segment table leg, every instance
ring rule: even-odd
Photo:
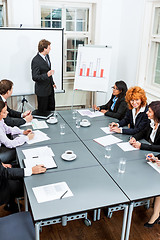
[[[94,212],[93,221],[96,221],[97,219],[97,209],[95,209]]]
[[[36,223],[35,224],[35,240],[40,240],[40,235],[39,233],[40,225],[42,223],[38,222]]]
[[[24,185],[24,199],[25,207],[25,211],[28,211],[28,199],[26,189]]]
[[[134,204],[132,201],[129,207],[128,219],[127,223],[126,234],[125,240],[128,240],[129,238],[130,229],[131,223],[132,214],[133,210]]]
[[[67,216],[63,216],[62,219],[62,226],[66,226],[67,224]]]
[[[100,217],[101,209],[98,209],[97,214],[97,220],[100,220]]]
[[[121,236],[121,240],[124,240],[126,227],[127,218],[128,210],[128,205],[125,204],[124,207],[124,211],[123,220],[122,231]]]

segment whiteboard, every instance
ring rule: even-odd
[[[76,70],[75,77],[74,89],[84,90],[89,91],[98,91],[107,92],[108,90],[108,85],[110,68],[111,56],[112,47],[100,46],[89,45],[87,46],[79,46],[78,49],[78,53]]]
[[[33,58],[38,52],[38,44],[40,40],[45,39],[51,42],[51,50],[49,55],[50,57],[52,69],[56,70],[55,71],[54,77],[53,77],[58,90],[61,91],[63,88],[63,29],[40,29],[18,28],[0,28],[0,44],[1,48],[0,61],[0,80],[7,79],[11,80],[14,84],[13,91],[13,95],[23,95],[34,94],[34,87],[35,83],[32,79],[31,72],[31,62]]]

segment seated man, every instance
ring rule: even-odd
[[[5,123],[9,126],[15,127],[13,126],[19,126],[25,124],[26,122],[30,122],[32,119],[31,111],[27,111],[23,113],[10,109],[7,105],[7,111],[9,112],[7,118],[5,119]],[[12,95],[13,87],[13,82],[5,79],[0,81],[0,100],[6,102],[7,99]]]
[[[17,168],[12,168],[12,165],[2,163],[0,159],[0,205],[5,204],[6,204],[4,208],[5,210],[13,212],[17,212],[18,210],[17,204],[15,202],[15,198],[18,197],[22,197],[23,195],[23,177],[25,176],[29,176],[33,174],[38,174],[43,173],[47,170],[46,169],[43,165],[37,165],[35,166],[31,169],[23,168],[25,169]]]

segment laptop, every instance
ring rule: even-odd
[[[32,112],[32,116],[35,118],[45,119],[45,120],[52,116],[53,114],[53,112],[49,111],[40,112],[39,110],[35,110]]]

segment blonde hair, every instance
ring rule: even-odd
[[[128,105],[129,109],[133,109],[133,108],[130,102],[132,100],[141,99],[141,107],[143,107],[147,105],[147,98],[144,90],[141,88],[137,86],[129,88],[127,92],[126,91],[126,95],[125,99]]]

